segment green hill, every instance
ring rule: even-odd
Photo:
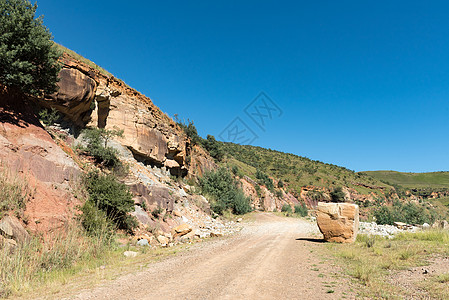
[[[254,146],[233,144],[234,143],[222,143],[222,148],[226,155],[225,163],[232,167],[236,166],[243,174],[255,179],[258,170],[274,178],[279,179],[286,183],[290,191],[299,192],[301,187],[311,185],[321,187],[326,187],[332,189],[336,187],[343,186],[351,187],[363,194],[374,192],[382,197],[382,189],[387,191],[393,188],[388,184],[384,183],[377,179],[365,173],[358,173],[340,166],[329,164],[292,154]]]
[[[417,189],[427,188],[436,189],[445,188],[449,188],[449,172],[440,172],[418,173],[409,173],[393,171],[366,171],[365,173],[373,177],[388,183],[393,184],[399,185],[406,188]]]

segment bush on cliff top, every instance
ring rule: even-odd
[[[56,48],[52,40],[52,36],[48,29],[43,25],[42,17],[35,18],[37,4],[32,5],[28,0],[5,0],[0,2],[0,83],[10,87],[15,88],[26,94],[37,95],[41,94],[42,92],[51,93],[56,91],[56,84],[60,67],[58,60],[61,54]]]

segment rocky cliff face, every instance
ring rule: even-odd
[[[86,125],[109,129],[117,128],[124,131],[123,137],[109,142],[119,153],[120,159],[126,163],[130,172],[124,180],[134,195],[135,209],[133,214],[141,224],[137,232],[155,243],[176,242],[171,229],[186,223],[191,230],[187,239],[228,233],[233,227],[212,218],[208,200],[202,196],[191,194],[191,188],[181,181],[174,181],[169,175],[187,176],[197,176],[217,167],[213,159],[200,147],[189,147],[189,141],[183,132],[174,121],[164,114],[148,98],[127,86],[119,80],[105,75],[85,64],[76,60],[65,54],[63,58],[63,67],[61,71],[58,92],[40,99],[29,99],[2,88],[0,100],[0,161],[6,168],[18,173],[30,184],[33,194],[26,206],[22,221],[31,231],[42,232],[50,232],[59,228],[76,215],[79,202],[75,196],[77,178],[84,171],[82,165],[91,163],[76,155],[69,145],[78,140],[77,132]],[[37,107],[32,107],[35,102],[41,106],[54,108],[64,116],[65,122],[50,130],[52,137],[42,126],[36,116]],[[179,240],[180,234],[176,233]]]
[[[75,60],[65,53],[62,60],[63,67],[60,73],[59,91],[53,95],[49,95],[39,101],[42,106],[55,108],[74,124],[81,127],[88,125],[108,129],[117,128],[125,130],[120,143],[132,151],[135,158],[145,164],[160,167],[166,167],[171,174],[185,176],[188,172],[185,160],[188,141],[184,134],[173,121],[156,107],[149,98],[130,88],[121,81],[105,75],[85,64]]]

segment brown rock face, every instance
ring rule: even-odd
[[[82,126],[90,120],[91,110],[91,104],[94,99],[97,84],[95,80],[78,69],[69,67],[63,67],[59,74],[58,92],[45,97],[45,99],[40,102],[46,106],[55,108],[66,116],[76,124]]]
[[[196,176],[202,176],[205,172],[213,170],[217,168],[218,167],[215,162],[214,159],[209,156],[201,147],[195,146],[194,146],[191,153],[190,152],[191,160],[189,167],[189,174]]]
[[[130,186],[130,190],[136,197],[139,203],[145,202],[148,207],[156,208],[157,207],[165,209],[169,212],[173,211],[174,203],[176,201],[176,197],[167,187],[163,186],[148,186],[143,184],[137,183],[139,184],[134,184]]]
[[[359,222],[359,209],[358,205],[347,203],[329,203],[319,202],[317,208],[317,220],[318,226],[326,241],[342,243],[350,243],[355,241],[358,232]]]

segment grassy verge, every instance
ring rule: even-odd
[[[27,299],[39,296],[44,298],[51,297],[60,298],[75,293],[81,289],[90,288],[104,280],[111,280],[127,273],[141,269],[161,259],[187,249],[189,245],[180,245],[170,248],[158,248],[138,247],[127,244],[121,246],[113,240],[105,241],[102,236],[86,236],[81,227],[75,226],[68,229],[66,234],[56,236],[51,241],[44,243],[36,239],[30,243],[19,248],[14,252],[0,250],[1,279],[0,290],[0,298],[11,296],[20,299]],[[132,258],[126,258],[123,254],[127,250],[136,251],[138,255]]]
[[[361,288],[358,296],[371,298],[390,299],[402,298],[407,295],[407,291],[391,283],[391,279],[399,272],[414,267],[428,265],[431,258],[449,256],[449,231],[433,230],[429,230],[416,233],[403,233],[398,235],[393,239],[388,239],[380,237],[371,237],[364,235],[359,235],[355,244],[328,244],[327,248],[337,259],[348,274],[357,282],[361,284]],[[449,281],[449,275],[437,274],[432,278],[423,282],[417,282],[416,284],[430,295],[438,299],[449,299],[449,294],[446,279]]]
[[[74,224],[66,226],[67,228],[54,236],[48,237],[44,240],[38,237],[34,237],[29,241],[18,246],[12,251],[7,247],[3,247],[0,251],[0,297],[6,297],[12,295],[19,295],[24,291],[57,279],[62,278],[68,274],[73,274],[97,261],[103,260],[107,259],[109,250],[114,248],[112,240],[105,240],[104,235],[92,236],[87,237],[81,227]]]

